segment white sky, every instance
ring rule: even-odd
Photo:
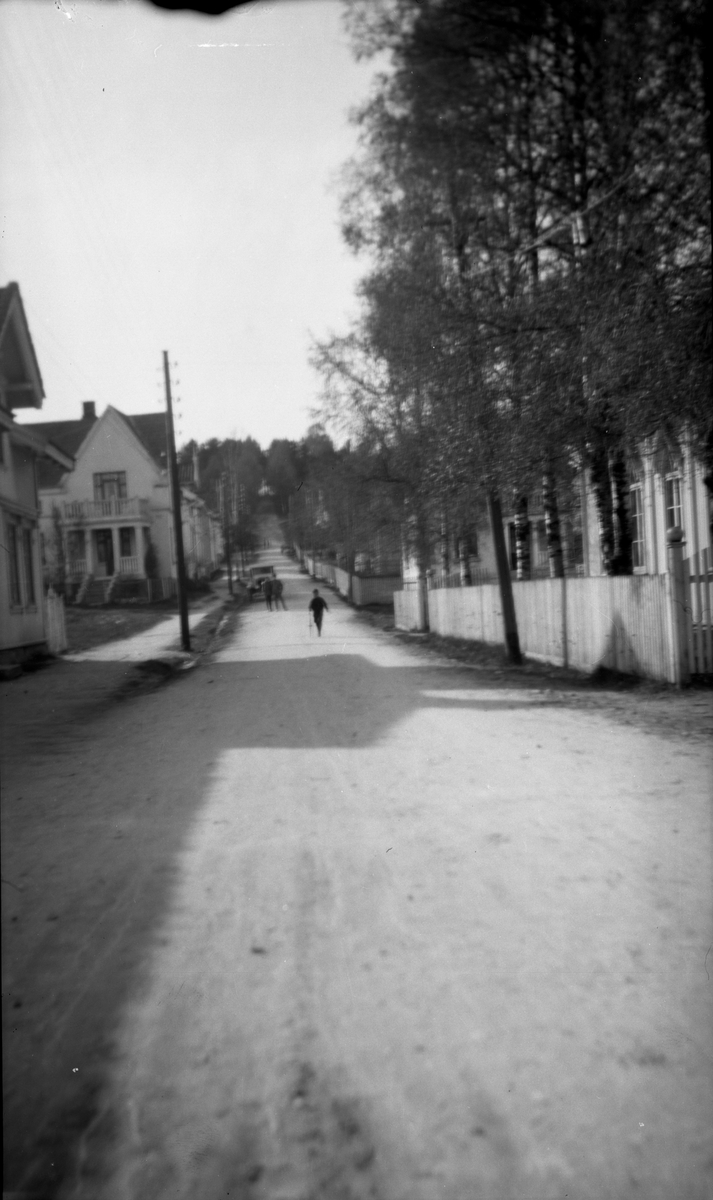
[[[216,18],[162,11],[136,3],[5,0],[0,6],[0,282],[19,282],[47,394],[43,408],[19,419],[49,420],[79,417],[84,398],[128,412],[156,411],[163,406],[162,349],[178,364],[179,439],[253,435],[265,448],[274,437],[302,437],[320,384],[307,362],[309,335],[343,330],[362,268],[342,245],[338,227],[337,170],[356,148],[356,130],[347,122],[348,109],[367,96],[375,67],[352,59],[337,0],[284,0],[257,3]]]

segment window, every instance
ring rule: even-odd
[[[126,498],[126,471],[116,471],[115,472],[95,473],[93,477],[94,487],[94,497],[95,501]]]
[[[134,530],[131,526],[119,529],[120,545],[120,555],[122,558],[134,556]]]
[[[630,487],[630,516],[632,547],[632,565],[634,570],[644,568],[646,564],[645,557],[645,542],[643,500],[641,484]]]
[[[36,602],[34,575],[32,530],[26,527],[22,529],[22,537],[26,598],[27,605],[34,606]]]
[[[10,606],[14,608],[31,608],[36,606],[36,588],[34,558],[34,528],[28,523],[24,523],[18,519],[8,519],[6,525],[6,550],[9,569],[8,573]]]
[[[677,475],[672,475],[665,478],[665,498],[666,520],[666,528],[670,529],[676,526],[682,527],[681,488],[681,478]]]
[[[16,607],[21,606],[22,602],[20,583],[20,570],[18,536],[18,526],[13,522],[8,522],[7,528],[8,542],[10,605]]]

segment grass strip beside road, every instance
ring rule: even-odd
[[[147,630],[177,613],[176,605],[166,606],[162,605],[138,609],[121,606],[102,608],[67,607],[65,614],[69,653],[77,653],[92,649],[105,643],[130,637]]]

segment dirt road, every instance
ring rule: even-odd
[[[45,744],[31,764],[10,758],[5,823],[14,847],[6,931],[11,1035],[6,1034],[6,1080],[13,1106],[9,1190],[84,1200],[556,1200],[705,1200],[711,1191],[711,897],[710,753],[701,741],[664,740],[612,721],[605,711],[573,711],[539,690],[475,674],[370,629],[330,592],[322,639],[307,624],[310,581],[272,551],[285,585],[286,613],[253,604],[214,661],[155,693],[77,723],[74,744]]]

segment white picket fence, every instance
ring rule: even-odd
[[[589,672],[600,667],[677,684],[687,682],[692,676],[713,675],[712,572],[706,550],[694,559],[673,561],[667,575],[545,579],[512,584],[520,647],[528,657]],[[496,583],[477,586],[425,589],[414,586],[394,593],[395,621],[398,628],[416,630],[428,627],[438,635],[501,645],[505,642],[500,591]]]
[[[394,592],[401,586],[401,577],[396,575],[390,576],[370,576],[351,574],[333,563],[301,552],[299,547],[295,547],[296,555],[304,564],[310,575],[334,588],[344,597],[350,599],[356,607],[363,607],[370,604],[392,604]]]
[[[684,572],[684,599],[686,644],[685,649],[689,674],[695,675],[713,674],[713,571],[708,549],[703,549],[692,556],[688,561],[691,569]]]

